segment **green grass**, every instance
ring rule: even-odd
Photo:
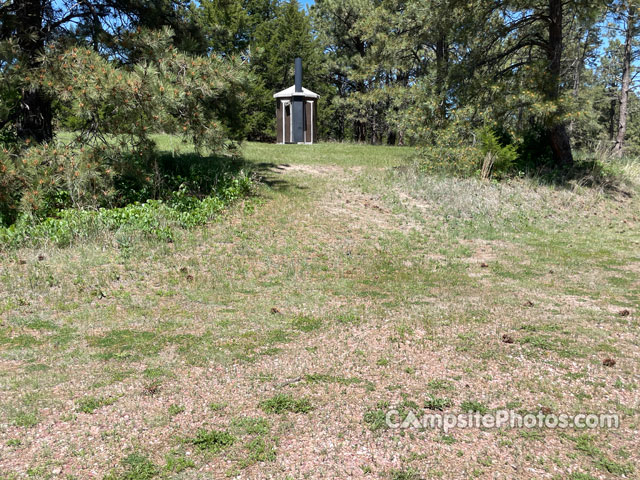
[[[412,469],[414,468],[408,468],[410,469],[403,470],[395,469],[389,472],[388,478],[391,480],[420,480],[421,477],[417,470]]]
[[[303,332],[311,332],[314,330],[319,329],[322,325],[322,320],[316,318],[304,316],[300,316],[292,320],[292,325],[294,329],[299,330]]]
[[[76,410],[81,413],[86,413],[90,414],[96,412],[94,411],[104,406],[111,405],[115,403],[117,399],[111,398],[98,397],[90,396],[86,396],[77,401],[77,406]]]
[[[269,433],[270,429],[270,422],[266,419],[262,418],[246,417],[240,417],[232,420],[231,425],[234,428],[238,430],[242,433],[251,435],[254,434],[263,435]]]
[[[432,396],[425,401],[425,408],[432,410],[436,410],[441,411],[446,409],[452,406],[453,404],[452,400],[448,398],[444,397],[434,397]]]
[[[386,420],[386,416],[388,411],[390,407],[388,402],[378,402],[377,406],[369,409],[365,413],[363,419],[364,422],[371,431],[375,431],[382,430],[388,428]],[[399,415],[399,421],[403,420],[402,415]]]
[[[288,412],[295,413],[309,413],[313,408],[313,407],[309,399],[305,398],[296,398],[291,395],[285,394],[278,394],[270,398],[264,400],[260,402],[259,407],[266,413],[284,414]]]
[[[170,416],[174,416],[184,412],[186,410],[184,406],[175,404],[171,404],[168,409],[168,413]]]
[[[121,463],[121,468],[119,472],[110,474],[105,477],[105,480],[149,480],[157,476],[160,471],[156,465],[144,455],[134,453],[126,457]]]
[[[165,457],[165,462],[164,470],[171,473],[176,474],[180,473],[186,470],[197,467],[194,461],[183,453],[174,451],[169,453]]]
[[[280,164],[333,165],[344,167],[366,166],[371,167],[394,167],[409,164],[416,151],[410,147],[389,147],[365,145],[349,143],[321,143],[313,145],[280,145],[249,142],[243,145],[242,152],[245,159],[255,164],[276,162]]]
[[[212,453],[217,453],[230,447],[236,442],[236,437],[225,431],[200,429],[194,437],[184,440],[188,443],[196,447],[200,451]]]
[[[483,403],[478,401],[472,400],[465,400],[460,405],[460,410],[465,413],[470,412],[475,413],[486,414],[489,410],[487,406]]]
[[[241,461],[240,466],[245,467],[258,462],[271,462],[275,461],[277,453],[275,446],[268,440],[266,440],[262,437],[258,437],[249,441],[246,445],[247,454],[246,458]]]

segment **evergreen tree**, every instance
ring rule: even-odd
[[[612,6],[612,13],[617,24],[613,29],[624,38],[621,55],[621,76],[618,113],[618,124],[613,151],[617,156],[621,156],[623,152],[627,130],[628,112],[629,98],[632,80],[634,76],[634,61],[638,56],[638,37],[640,34],[640,3],[634,0],[620,0],[614,2]]]
[[[53,41],[69,40],[89,44],[94,50],[111,49],[114,54],[127,52],[127,46],[114,41],[125,31],[138,27],[168,25],[174,28],[176,37],[184,47],[196,51],[201,49],[193,23],[188,21],[189,2],[181,0],[104,0],[100,1],[46,0],[9,0],[0,5],[0,39],[5,53],[10,52],[11,58],[4,57],[7,64],[21,66],[20,77],[24,78],[29,70],[38,70],[41,65],[41,59],[46,45]],[[30,138],[38,142],[49,140],[53,135],[53,115],[52,106],[54,99],[46,95],[40,86],[31,82],[17,80],[15,86],[19,91],[19,96],[0,120],[0,126],[15,123],[17,136],[23,139]],[[4,69],[3,76],[9,73]]]
[[[272,140],[275,136],[274,93],[294,84],[294,59],[298,56],[303,58],[304,86],[324,96],[326,81],[322,51],[311,30],[310,19],[297,0],[282,2],[275,0],[203,0],[197,17],[209,42],[209,48],[215,53],[225,55],[240,55],[246,60],[250,73],[246,104],[240,107],[247,137],[254,140]],[[319,120],[321,131],[323,117]]]

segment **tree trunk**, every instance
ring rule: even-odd
[[[625,40],[623,60],[622,82],[619,100],[619,113],[617,134],[615,144],[613,150],[614,155],[621,157],[623,152],[627,123],[628,99],[631,81],[631,62],[633,34],[635,17],[634,6],[629,6],[627,17],[627,25],[625,35]]]
[[[435,86],[437,99],[439,103],[439,107],[438,107],[440,118],[444,120],[447,114],[447,105],[446,98],[447,86],[446,84],[448,72],[448,46],[445,34],[439,34],[436,44],[436,84]]]
[[[23,87],[19,110],[17,114],[16,127],[18,136],[23,139],[31,139],[37,142],[49,141],[53,137],[52,118],[52,101],[38,87]],[[26,60],[25,66],[30,69],[39,68],[38,57],[44,48],[44,41],[43,22],[45,3],[40,0],[18,0],[16,4],[16,12],[19,24],[16,36],[19,47]]]
[[[547,52],[549,63],[549,81],[546,87],[546,95],[548,100],[558,104],[558,113],[552,117],[548,132],[554,163],[559,166],[573,165],[573,159],[570,140],[562,115],[562,109],[559,105],[562,54],[563,50],[563,0],[549,0],[549,36]]]
[[[581,77],[582,70],[583,70],[585,65],[587,52],[588,50],[591,31],[592,30],[588,29],[586,31],[584,43],[582,50],[579,49],[579,54],[575,60],[574,80],[573,91],[573,95],[575,100],[577,101],[579,97],[579,93]],[[575,120],[572,118],[569,124],[568,131],[569,135],[573,134],[575,124]]]
[[[615,122],[616,112],[617,100],[615,97],[614,93],[610,92],[612,97],[610,101],[609,116],[609,137],[610,141],[613,141],[615,137]]]
[[[27,89],[22,91],[22,97],[20,103],[20,110],[17,121],[17,133],[20,138],[25,139],[31,139],[39,143],[51,140],[53,137],[51,100],[47,97],[38,89]]]

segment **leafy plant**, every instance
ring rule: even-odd
[[[253,184],[249,176],[241,172],[237,177],[227,176],[220,181],[217,189],[208,196],[201,199],[192,198],[188,201],[175,200],[168,202],[157,200],[150,200],[144,203],[135,203],[124,207],[108,209],[102,208],[95,210],[67,209],[59,211],[56,216],[38,222],[29,216],[21,216],[14,225],[0,229],[0,245],[16,248],[25,245],[35,245],[47,242],[60,246],[66,246],[77,240],[84,240],[105,232],[131,232],[137,235],[149,236],[164,240],[171,240],[174,228],[188,228],[204,224],[215,217],[228,205],[240,197],[249,193]]]
[[[386,417],[388,407],[389,409],[389,404],[386,402],[379,402],[375,408],[369,408],[365,413],[363,418],[364,422],[369,428],[372,431],[376,431],[387,428]]]

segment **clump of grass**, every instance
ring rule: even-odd
[[[86,396],[79,400],[76,410],[81,413],[86,413],[90,414],[99,408],[115,403],[116,400],[112,398],[98,397],[90,396]]]
[[[450,380],[442,379],[435,379],[428,382],[427,385],[428,388],[433,391],[451,391],[455,390],[454,384]]]
[[[173,404],[169,406],[168,411],[168,412],[170,416],[174,416],[184,412],[185,411],[185,407],[181,405]]]
[[[158,367],[147,367],[143,372],[144,376],[149,379],[158,379],[163,377],[172,376],[172,372],[162,368]]]
[[[227,404],[222,402],[211,402],[209,405],[209,409],[213,411],[220,411],[226,408]]]
[[[235,443],[236,439],[234,436],[225,431],[200,429],[196,433],[195,437],[185,440],[189,443],[193,445],[199,450],[213,453],[217,453],[229,447]]]
[[[137,453],[133,453],[126,457],[121,463],[121,472],[113,472],[106,476],[103,480],[146,480],[151,479],[160,473],[159,468],[150,460],[145,456]]]
[[[374,408],[369,408],[365,413],[363,418],[364,422],[369,428],[372,431],[376,431],[388,428],[386,421],[386,416],[390,406],[389,402],[385,401],[379,401]]]
[[[293,319],[291,323],[294,328],[303,332],[310,332],[314,330],[319,329],[322,325],[322,320],[317,318],[305,316],[298,316]]]
[[[180,473],[190,468],[195,468],[195,463],[191,459],[187,457],[183,454],[175,451],[172,451],[165,456],[166,463],[164,469],[169,472],[176,473]]]
[[[390,471],[388,476],[390,480],[420,480],[420,476],[418,472],[412,468],[404,470],[396,469]]]
[[[451,399],[444,397],[436,397],[432,396],[425,401],[425,408],[432,410],[442,411],[449,407],[450,407],[454,404]]]
[[[276,460],[276,451],[272,443],[259,436],[248,442],[246,446],[248,453],[247,458],[241,463],[244,467],[258,462],[271,462]]]
[[[260,435],[267,434],[270,429],[270,424],[268,420],[260,417],[256,418],[252,417],[241,417],[232,419],[231,426],[240,430],[246,434],[255,434]]]
[[[266,413],[282,414],[286,412],[299,413],[309,413],[313,408],[309,399],[304,398],[298,399],[286,394],[278,394],[271,398],[260,402],[259,407]]]
[[[362,383],[362,379],[355,377],[342,377],[325,374],[321,374],[307,374],[304,378],[306,382],[311,383],[336,383],[342,385],[349,385]]]
[[[635,472],[635,468],[633,464],[629,463],[622,464],[609,459],[601,449],[596,446],[594,437],[587,434],[582,434],[575,437],[568,437],[575,442],[575,449],[592,458],[596,467],[602,470],[617,476],[627,476],[632,474]]]
[[[468,400],[461,403],[460,407],[463,412],[469,412],[482,414],[486,414],[489,410],[487,406],[483,403],[478,401]]]
[[[34,426],[39,423],[39,417],[36,412],[28,411],[22,411],[17,413],[16,413],[13,419],[13,422],[16,426],[29,428]]]
[[[387,421],[387,414],[392,409],[391,404],[387,401],[379,401],[374,408],[369,408],[365,413],[363,419],[365,424],[373,431],[389,428]],[[397,412],[390,420],[394,422],[403,421],[406,419],[410,411],[414,411],[414,414],[420,409],[417,403],[411,400],[406,399],[400,404],[392,408]]]
[[[434,440],[437,442],[442,443],[446,445],[451,445],[457,442],[456,438],[450,435],[441,435]]]
[[[579,472],[575,472],[568,476],[569,480],[597,480],[595,476],[594,478],[593,476],[586,473]]]

